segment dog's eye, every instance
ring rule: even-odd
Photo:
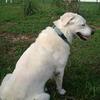
[[[82,26],[85,26],[85,24],[82,24]]]

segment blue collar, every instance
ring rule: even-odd
[[[55,31],[58,35],[58,37],[59,35],[61,39],[62,38],[69,46],[70,44],[68,40],[65,36],[63,32],[61,32],[59,28],[58,28],[54,25],[53,27]]]

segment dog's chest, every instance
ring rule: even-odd
[[[56,62],[61,65],[65,65],[70,54],[70,47],[69,46],[63,47],[63,46],[60,48],[55,52],[54,52],[53,56]]]

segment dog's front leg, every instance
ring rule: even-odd
[[[66,92],[67,91],[62,88],[63,78],[64,72],[64,68],[58,68],[55,73],[55,78],[54,78],[56,82],[58,92],[62,95],[64,95]]]

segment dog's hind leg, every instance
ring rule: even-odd
[[[13,74],[7,74],[4,78],[1,84],[0,89],[0,94],[2,90],[5,86],[9,80],[12,75]]]
[[[35,96],[33,100],[50,100],[50,95],[46,93],[42,93],[40,94]]]
[[[4,78],[1,84],[0,89],[0,97],[1,97],[1,93],[7,83],[12,75],[13,74],[7,74]],[[1,98],[0,99],[1,100]]]
[[[7,74],[4,78],[1,85],[6,84],[12,75],[13,74]]]

